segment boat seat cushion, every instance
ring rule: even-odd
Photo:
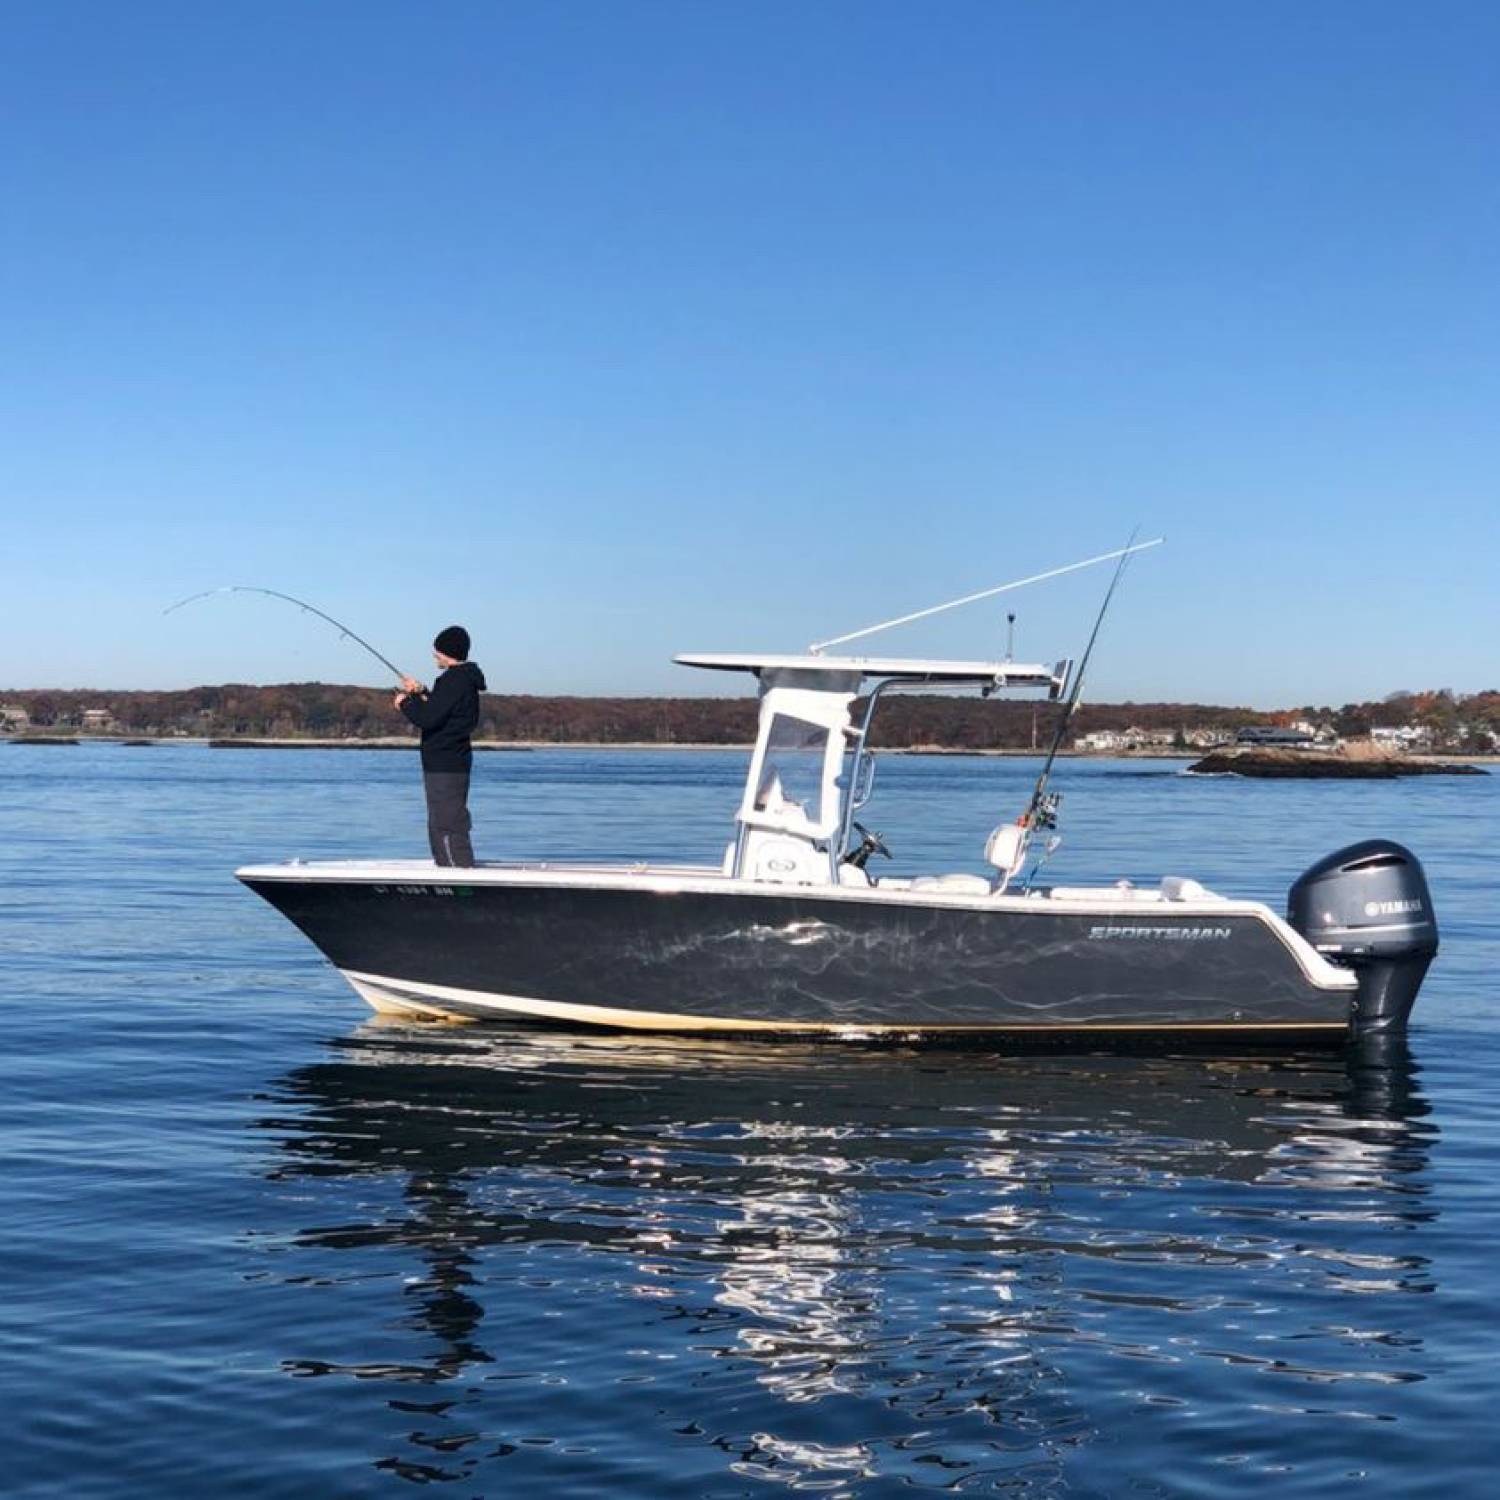
[[[1051,900],[1062,901],[1125,903],[1159,903],[1163,899],[1161,891],[1155,888],[1143,889],[1127,886],[1074,887],[1059,886],[1050,888],[1048,894]]]
[[[938,876],[922,876],[914,878],[910,884],[913,891],[939,891],[950,894],[989,895],[993,888],[991,882],[982,876],[965,873],[956,873]]]
[[[1061,901],[1095,901],[1104,900],[1123,903],[1149,903],[1200,901],[1219,901],[1224,899],[1190,878],[1169,876],[1163,878],[1158,887],[1136,887],[1125,884],[1103,887],[1052,887],[1048,893],[1051,899]]]

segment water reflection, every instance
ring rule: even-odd
[[[1197,1441],[1217,1441],[1214,1415],[1257,1409],[1327,1418],[1326,1404],[1266,1389],[1266,1375],[1307,1387],[1345,1386],[1336,1414],[1350,1420],[1399,1418],[1390,1390],[1425,1378],[1416,1298],[1434,1289],[1419,1232],[1431,1216],[1428,1159],[1435,1133],[1404,1043],[1377,1054],[1264,1058],[1001,1058],[982,1053],[744,1045],[371,1026],[336,1044],[337,1059],[292,1072],[261,1125],[275,1143],[270,1171],[291,1223],[278,1244],[288,1280],[365,1278],[374,1288],[370,1349],[353,1360],[316,1349],[317,1322],[299,1325],[288,1373],[363,1379],[392,1416],[380,1465],[415,1480],[474,1479],[489,1465],[560,1444],[581,1463],[666,1441],[678,1452],[684,1494],[735,1474],[851,1494],[874,1477],[924,1487],[1005,1485],[1011,1493],[1051,1493],[1099,1435],[1174,1413],[1198,1419]]]

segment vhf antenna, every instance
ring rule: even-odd
[[[808,652],[813,655],[820,655],[829,647],[841,645],[896,626],[905,624],[993,596],[1047,580],[1104,562],[1119,559],[1161,544],[1166,539],[1158,537],[1113,551],[1006,583],[923,609],[824,641],[811,644]]]

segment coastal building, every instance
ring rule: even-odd
[[[1194,749],[1212,749],[1232,743],[1235,737],[1233,731],[1222,727],[1210,726],[1182,731],[1183,744]]]
[[[116,726],[116,721],[111,711],[106,708],[95,707],[82,710],[80,717],[80,728],[86,732],[111,732]]]
[[[1430,748],[1433,742],[1433,732],[1428,726],[1407,724],[1399,726],[1376,726],[1371,729],[1370,736],[1373,743],[1401,751],[1412,751]]]
[[[1123,731],[1106,730],[1096,731],[1077,737],[1074,742],[1074,749],[1087,753],[1107,753],[1173,746],[1177,734],[1170,730],[1148,730],[1137,727],[1130,727]]]
[[[1256,725],[1240,728],[1235,737],[1236,744],[1244,746],[1285,749],[1312,748],[1315,742],[1315,735],[1310,730],[1310,726],[1286,727]]]
[[[20,705],[4,704],[0,706],[0,733],[14,733],[23,732],[29,728],[31,721],[28,711]]]

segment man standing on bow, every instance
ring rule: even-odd
[[[470,835],[472,821],[467,806],[472,763],[471,735],[479,720],[479,695],[487,686],[479,666],[468,661],[471,640],[465,628],[454,624],[440,631],[433,641],[434,660],[440,672],[430,692],[413,678],[403,678],[403,689],[392,698],[395,708],[422,731],[420,750],[427,806],[429,841],[434,861],[441,866],[474,867],[475,861]]]

